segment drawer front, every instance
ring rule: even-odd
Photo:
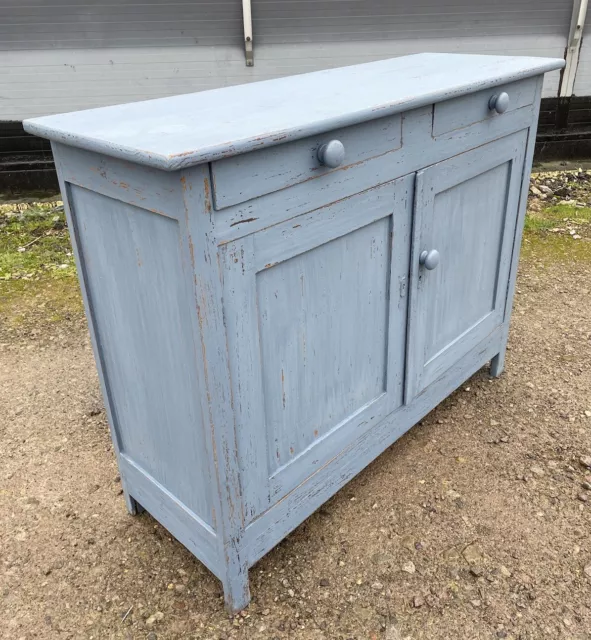
[[[323,134],[214,162],[211,165],[213,185],[214,205],[215,209],[221,209],[313,179],[317,180],[313,186],[320,189],[323,176],[345,169],[355,164],[400,148],[402,139],[401,132],[401,114],[386,118],[382,118],[354,126],[331,131]],[[332,140],[338,140],[344,146],[344,158],[338,167],[331,168],[322,164],[318,158],[318,149]]]
[[[347,166],[345,171],[336,170],[325,173],[320,179],[307,180],[222,209],[214,212],[213,219],[217,244],[222,245],[281,222],[390,181],[514,133],[531,127],[536,117],[536,107],[541,86],[541,77],[534,79],[534,98],[532,104],[508,111],[501,116],[492,117],[433,137],[433,104],[404,113],[402,119],[402,146],[390,151]],[[295,147],[296,143],[290,143],[285,149]],[[246,162],[249,156],[244,155],[241,159]],[[480,104],[483,99],[478,92]]]
[[[434,107],[432,136],[436,137],[492,118],[502,118],[504,114],[533,104],[535,97],[538,78],[534,77],[528,79],[477,92],[469,95],[435,104]],[[502,93],[506,93],[510,99],[505,112],[500,114],[489,108],[490,101],[493,96],[497,96]]]

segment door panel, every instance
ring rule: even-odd
[[[488,315],[495,307],[495,295],[499,253],[498,249],[501,245],[505,219],[506,197],[505,189],[496,187],[506,184],[509,177],[510,163],[509,161],[436,195],[434,199],[433,216],[430,235],[437,246],[442,244],[435,239],[444,238],[451,228],[454,235],[452,242],[461,246],[461,250],[446,251],[442,265],[425,278],[423,290],[425,296],[430,297],[430,312],[425,319],[425,358],[427,363],[454,340]],[[466,203],[479,201],[483,194],[487,194],[486,213],[475,215],[466,212]],[[461,309],[463,313],[449,313],[456,309]],[[473,283],[478,283],[478,288],[473,287]]]
[[[410,251],[410,237],[414,175],[405,177],[225,245],[221,250],[224,262],[224,296],[240,463],[248,485],[243,488],[248,520],[295,487],[362,433],[402,404],[407,302],[406,289]]]
[[[503,322],[508,275],[516,224],[526,136],[525,130],[432,166],[418,173],[414,220],[406,398],[408,402],[419,393]],[[420,264],[422,252],[439,251],[439,264],[431,270]]]
[[[269,467],[274,472],[357,410],[386,393],[387,310],[390,260],[390,219],[386,217],[258,273],[257,289]]]

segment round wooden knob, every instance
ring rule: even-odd
[[[332,140],[327,143],[322,145],[318,150],[317,155],[319,162],[323,165],[331,168],[335,168],[339,166],[343,163],[345,156],[345,149],[343,144],[338,140]]]
[[[489,110],[495,111],[499,114],[503,113],[508,109],[510,101],[509,95],[505,92],[501,92],[492,96],[489,101]]]
[[[421,253],[419,259],[419,263],[423,266],[428,270],[433,270],[438,266],[440,259],[440,253],[434,249],[426,252],[426,250]]]

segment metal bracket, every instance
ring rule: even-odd
[[[253,47],[252,19],[251,8],[251,0],[242,0],[243,16],[244,41],[245,45],[245,54],[246,66],[254,66]]]

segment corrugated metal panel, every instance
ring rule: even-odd
[[[424,52],[467,53],[553,57],[563,58],[566,37],[549,37],[543,40],[536,36],[522,36],[520,37],[500,37],[494,38],[466,37],[461,39],[451,38],[434,38],[418,37],[411,40],[351,42],[346,44],[342,43],[278,45],[263,45],[255,46],[255,65],[262,76],[272,77],[364,62],[398,56]],[[557,95],[560,76],[560,71],[545,74],[543,97]]]
[[[484,0],[366,0],[253,0],[255,67],[246,67],[242,44],[241,1],[167,3],[162,0],[143,5],[144,0],[128,0],[108,5],[95,0],[24,0],[4,0],[0,15],[14,20],[9,26],[0,18],[0,88],[0,119],[9,120],[195,91],[408,54],[429,51],[563,57],[570,23],[571,2],[548,0],[499,0],[494,5]],[[547,74],[543,96],[557,96],[559,73]],[[27,21],[16,24],[16,16],[28,15]]]
[[[591,9],[589,9],[587,15],[585,26],[583,30],[583,37],[580,50],[579,58],[579,62],[576,73],[573,93],[577,96],[591,96]]]
[[[571,17],[571,2],[551,0],[497,0],[490,2],[466,0],[318,0],[253,0],[254,40],[263,43],[316,42],[363,40],[428,38],[497,37],[532,35],[542,38],[547,35],[558,35],[566,38]]]
[[[185,47],[83,49],[69,49],[49,51],[0,52],[0,119],[17,120],[36,115],[62,112],[197,91],[248,81],[244,74],[246,69],[241,48],[205,47]]]
[[[427,51],[563,57],[571,18],[572,4],[569,0],[498,0],[494,2],[477,0],[253,0],[253,11],[255,48],[263,44],[285,45],[289,43],[335,43],[333,56],[336,60],[346,58],[356,42],[365,41],[362,55],[364,60]],[[557,96],[560,73],[555,72],[546,76],[543,96]],[[323,58],[320,64],[326,61],[326,66],[333,66],[333,62]]]
[[[241,0],[187,0],[180,2],[161,0],[113,0],[109,1],[95,0],[3,0],[0,9],[0,50],[22,50],[41,49],[169,46],[216,45],[239,45],[242,40],[242,19]]]

